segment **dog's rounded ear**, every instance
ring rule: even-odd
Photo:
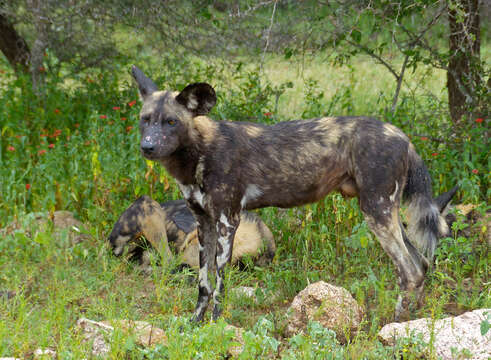
[[[142,72],[139,68],[134,65],[132,67],[132,74],[134,78],[138,85],[140,97],[141,97],[143,101],[150,95],[154,92],[158,90],[158,88],[156,84]]]
[[[182,90],[176,98],[176,101],[187,108],[191,112],[196,116],[201,115],[207,115],[216,103],[216,95],[214,90],[210,84],[204,83],[195,83],[187,86]]]

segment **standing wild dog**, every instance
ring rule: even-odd
[[[171,251],[181,256],[183,264],[195,268],[199,268],[199,245],[197,233],[197,224],[185,201],[181,200],[170,201],[160,204],[147,196],[142,196],[129,206],[120,216],[118,220],[114,225],[108,239],[111,245],[114,255],[119,256],[126,250],[133,259],[139,261],[142,268],[145,272],[151,272],[151,267],[149,247],[156,249],[165,258],[171,256]],[[276,249],[274,239],[270,230],[258,215],[242,210],[240,225],[237,230],[232,256],[232,263],[240,262],[246,256],[253,256],[255,265],[265,265],[273,259]]]
[[[214,121],[206,116],[217,101],[214,89],[206,83],[190,84],[179,93],[158,90],[157,86],[134,65],[131,71],[138,85],[143,104],[140,114],[141,152],[147,159],[159,161],[176,180],[198,223],[198,234],[200,247],[199,293],[193,321],[202,320],[211,296],[214,301],[213,320],[220,316],[224,268],[231,256],[235,233],[239,223],[241,210],[272,206],[291,207],[318,201],[336,189],[346,196],[357,196],[367,223],[396,266],[401,293],[396,309],[396,319],[408,311],[410,295],[419,296],[422,292],[425,273],[431,261],[439,236],[448,230],[432,198],[430,175],[405,133],[391,125],[369,117],[333,117],[283,122],[270,126],[255,123]],[[407,201],[410,221],[407,236],[401,225],[399,210],[402,198]],[[213,292],[207,273],[216,262],[216,287]]]

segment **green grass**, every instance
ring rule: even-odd
[[[71,77],[69,81],[50,74],[45,97],[36,98],[25,79],[14,80],[3,61],[0,68],[7,72],[0,89],[0,228],[16,222],[18,229],[0,232],[0,290],[14,290],[17,295],[11,300],[0,298],[0,355],[27,358],[39,347],[53,347],[63,359],[89,358],[89,347],[75,330],[76,320],[81,317],[97,320],[128,319],[148,321],[166,330],[171,341],[170,345],[144,350],[136,347],[132,337],[118,331],[111,339],[111,358],[224,358],[231,339],[223,330],[224,322],[192,328],[187,322],[195,303],[197,292],[191,271],[171,275],[170,268],[155,268],[151,277],[141,274],[133,263],[112,257],[105,240],[119,214],[140,195],[147,194],[160,201],[178,198],[179,194],[174,182],[161,167],[144,161],[138,151],[137,115],[140,104],[129,106],[138,97],[128,75],[129,64],[119,64],[120,72],[94,72]],[[246,329],[244,358],[321,358],[329,354],[334,358],[388,358],[401,349],[405,358],[419,358],[422,350],[418,345],[401,344],[397,349],[384,347],[375,337],[382,326],[391,321],[398,290],[394,268],[361,217],[356,200],[346,201],[335,193],[319,203],[289,210],[265,209],[259,212],[274,234],[278,248],[275,261],[267,268],[229,269],[226,280],[226,289],[242,285],[260,287],[258,303],[226,293],[223,320]],[[351,66],[332,68],[318,58],[300,68],[280,59],[268,57],[263,75],[255,67],[236,64],[206,63],[193,59],[171,59],[163,64],[148,65],[160,85],[175,89],[193,81],[209,81],[218,88],[219,101],[211,116],[216,119],[249,120],[269,123],[295,118],[327,115],[364,114],[377,115],[396,124],[413,136],[413,142],[429,166],[437,194],[460,182],[459,201],[478,203],[483,212],[489,209],[489,150],[480,135],[484,124],[472,123],[458,143],[440,143],[430,139],[446,137],[450,127],[445,110],[444,73],[420,71],[408,75],[408,86],[404,87],[396,115],[386,114],[395,83],[386,70],[361,58],[355,59]],[[478,230],[473,236],[443,239],[439,247],[433,272],[427,276],[425,304],[413,316],[441,317],[491,305],[489,290],[489,247]],[[346,288],[366,310],[361,331],[344,346],[337,343],[330,332],[313,323],[307,333],[293,338],[285,337],[285,312],[293,297],[308,284],[321,279]],[[55,238],[50,228],[33,229],[26,214],[34,212],[50,212],[61,209],[73,211],[88,227],[89,239],[75,245],[64,235]],[[426,88],[437,97],[427,96]],[[416,92],[409,91],[422,83]]]

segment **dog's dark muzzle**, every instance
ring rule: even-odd
[[[141,140],[140,148],[144,156],[152,156],[156,151],[156,146],[155,142],[151,141],[150,138],[151,137],[146,137]]]
[[[142,144],[141,146],[141,150],[144,156],[151,156],[155,151],[155,146],[154,146],[151,144]]]

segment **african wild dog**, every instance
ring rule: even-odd
[[[469,238],[475,235],[477,235],[483,243],[487,243],[487,247],[491,247],[491,210],[488,209],[484,212],[477,210],[478,206],[474,204],[466,204],[450,205],[444,195],[450,193],[454,194],[457,190],[457,186],[450,191],[437,197],[435,201],[440,208],[443,215],[448,225],[449,229],[454,229],[454,223],[459,222],[465,223],[464,227],[457,226],[454,230],[453,234],[450,230],[447,236],[460,236]]]
[[[128,253],[133,258],[140,261],[142,268],[147,272],[150,268],[150,254],[146,249],[149,244],[167,259],[171,257],[171,253],[168,244],[165,228],[165,214],[160,205],[148,197],[142,196],[129,206],[123,213],[113,227],[108,239],[113,251],[114,255],[118,256],[122,255],[126,247]],[[143,235],[148,243],[146,243],[142,240]]]
[[[114,226],[108,238],[114,253],[117,257],[122,254],[126,248],[129,255],[135,260],[139,261],[142,268],[146,273],[151,271],[149,247],[165,251],[164,255],[169,255],[168,249],[181,256],[183,264],[195,268],[199,268],[199,245],[197,235],[197,225],[192,213],[188,208],[184,200],[171,201],[159,204],[148,196],[141,196],[123,212]],[[240,262],[244,257],[249,255],[253,258],[256,265],[265,265],[273,259],[276,249],[274,239],[270,230],[256,214],[244,211],[241,214],[241,222],[236,234],[236,240],[232,255],[232,263]]]
[[[369,117],[332,117],[281,122],[271,126],[244,122],[213,121],[206,116],[217,101],[214,89],[206,83],[190,84],[179,93],[159,91],[154,82],[133,65],[132,72],[138,86],[143,103],[140,114],[141,152],[145,158],[160,162],[177,181],[181,190],[197,220],[200,251],[199,295],[192,321],[202,320],[212,293],[208,272],[216,261],[216,287],[213,293],[214,306],[212,318],[216,319],[221,313],[221,297],[223,293],[223,270],[231,255],[235,233],[240,221],[239,211],[271,206],[292,207],[320,200],[336,189],[346,196],[357,196],[366,221],[396,266],[401,293],[396,310],[396,319],[408,311],[410,294],[419,295],[423,289],[424,275],[431,262],[438,238],[446,229],[446,225],[433,201],[429,173],[406,135],[393,125]],[[407,236],[401,225],[399,210],[402,197],[409,203],[410,222]]]

